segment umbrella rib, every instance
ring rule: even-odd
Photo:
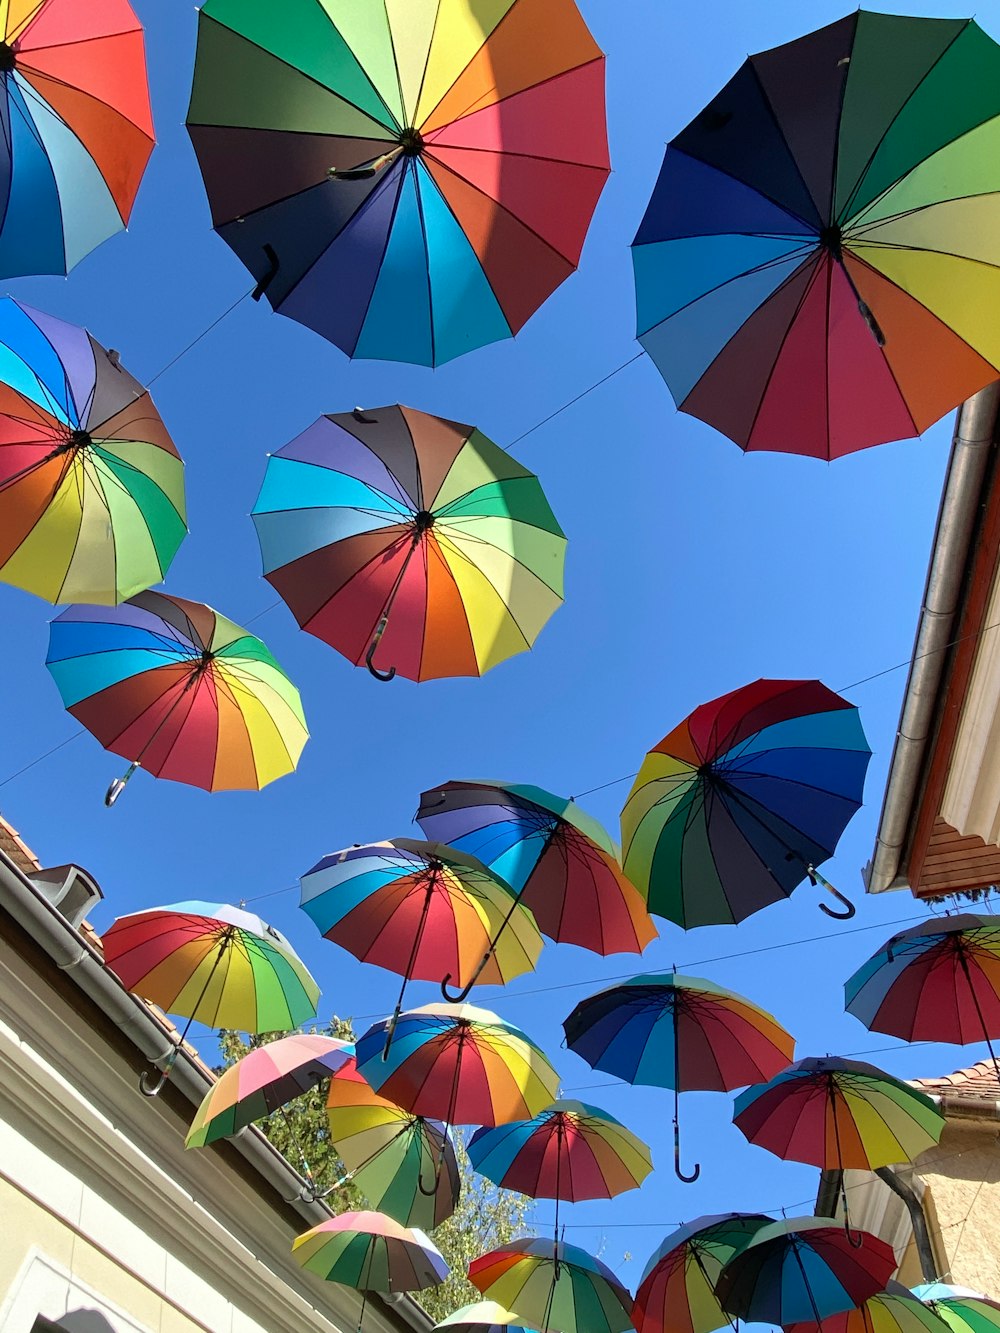
[[[404,160],[399,175],[399,179],[388,225],[385,231],[385,238],[375,277],[365,305],[364,314],[358,325],[358,333],[349,355],[353,355],[368,318],[381,275],[382,268],[394,228],[405,183],[406,161]],[[316,257],[295,285],[300,286],[340,236],[349,224],[369,209],[376,197],[383,191],[391,188],[390,183],[396,174],[395,164],[385,173],[384,180],[378,184],[372,193]],[[400,492],[405,492],[400,484]]]
[[[441,12],[441,0],[436,0],[434,20],[429,41],[427,46],[425,60],[413,105],[412,112],[408,113],[404,105],[404,114],[407,118],[415,123],[430,61],[431,55],[438,33],[438,24]]]

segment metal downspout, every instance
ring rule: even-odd
[[[932,1283],[939,1280],[939,1276],[924,1212],[920,1201],[912,1187],[905,1181],[890,1167],[877,1168],[875,1174],[904,1202],[909,1214],[923,1277],[926,1283]]]

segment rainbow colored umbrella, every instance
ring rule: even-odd
[[[148,590],[111,609],[74,605],[51,621],[47,664],[68,710],[110,751],[132,761],[125,775],[110,786],[105,803],[112,805],[139,766],[153,774],[212,791],[236,789],[256,790],[294,770],[308,737],[299,694],[261,641],[206,605]]]
[[[886,1290],[871,1297],[859,1307],[828,1317],[819,1325],[812,1323],[792,1324],[787,1333],[945,1333],[941,1318],[926,1304],[897,1283],[891,1282]]]
[[[715,426],[747,450],[776,450],[829,459],[882,442],[916,435],[1000,373],[1000,334],[994,312],[1000,292],[1000,234],[995,221],[1000,186],[1000,49],[972,20],[916,18],[858,11],[805,37],[751,57],[713,100],[668,146],[657,185],[633,245],[639,339],[664,377],[680,409]]]
[[[444,1124],[413,1115],[375,1092],[357,1071],[356,1060],[348,1060],[331,1079],[326,1106],[330,1137],[348,1173],[338,1185],[352,1179],[373,1206],[404,1224],[432,1231],[453,1213],[461,1191],[459,1170],[452,1140]]]
[[[5,297],[0,300],[0,579],[54,602],[114,604],[161,581],[186,533],[183,464],[147,392],[88,332]],[[3,229],[0,225],[0,256],[3,251]]]
[[[104,964],[117,974],[124,987],[165,1010],[188,1020],[165,1065],[159,1083],[151,1089],[143,1074],[142,1091],[154,1096],[166,1080],[192,1022],[256,1033],[295,1029],[315,1015],[320,990],[286,938],[257,915],[229,905],[190,901],[145,910],[118,918],[102,938]]]
[[[604,106],[604,58],[571,0],[496,0],[486,5],[421,3],[357,4],[286,0],[278,19],[267,0],[209,0],[199,11],[198,44],[188,124],[210,201],[214,227],[252,272],[274,309],[315,329],[350,355],[435,365],[517,332],[548,295],[576,268],[591,216],[609,171]]]
[[[632,1319],[637,1333],[711,1333],[731,1321],[719,1305],[715,1287],[723,1266],[749,1242],[758,1231],[774,1220],[762,1214],[728,1213],[701,1217],[669,1234],[647,1261],[635,1299]]]
[[[609,1267],[577,1246],[538,1239],[518,1239],[473,1261],[469,1268],[469,1279],[483,1294],[509,1308],[513,1306],[540,1331],[557,1330],[561,1333],[624,1333],[631,1328],[632,1298]]]
[[[679,1178],[690,1183],[700,1176],[700,1165],[688,1177],[680,1169],[679,1094],[686,1090],[729,1091],[778,1072],[793,1058],[794,1040],[775,1018],[745,998],[702,979],[667,973],[641,975],[580,1001],[563,1024],[567,1045],[593,1067],[631,1083],[674,1089],[674,1168]]]
[[[532,785],[453,780],[422,794],[416,819],[427,836],[436,838],[480,859],[513,888],[518,899],[531,909],[543,933],[556,941],[575,944],[605,956],[617,952],[641,952],[657,933],[640,896],[619,865],[613,844],[601,825],[573,802]]]
[[[502,984],[535,967],[543,943],[530,911],[515,902],[509,888],[478,860],[441,843],[399,838],[385,842],[356,846],[325,856],[301,878],[301,906],[325,937],[347,949],[363,962],[377,964],[404,977],[386,1038],[388,1049],[402,1007],[406,986],[411,979],[438,980],[456,975],[462,984]],[[490,938],[503,927],[498,948]]]
[[[1000,1325],[1000,1303],[970,1289],[941,1282],[936,1282],[913,1287],[913,1295],[939,1320],[944,1322],[953,1333],[996,1333]]]
[[[525,1326],[521,1317],[493,1301],[480,1301],[462,1307],[437,1323],[435,1329],[446,1330],[450,1333],[537,1333]]]
[[[562,600],[565,540],[536,478],[476,429],[399,405],[324,417],[269,459],[263,486],[253,510],[266,578],[284,599],[302,627],[385,681],[398,673],[412,680],[477,675],[529,648]],[[386,672],[376,668],[373,657],[382,645],[382,659],[393,664]]]
[[[821,1323],[824,1319],[860,1305],[885,1288],[897,1265],[891,1245],[864,1231],[851,1238],[844,1228],[819,1217],[803,1217],[774,1222],[761,1228],[724,1266],[715,1289],[722,1309],[743,1321],[786,1325],[803,1322]]]
[[[0,115],[4,128],[0,158],[0,196],[5,201],[0,229],[0,277],[66,273],[85,255],[128,223],[135,196],[154,143],[142,28],[128,0],[107,0],[86,4],[63,0],[6,0],[0,7]]]
[[[789,894],[806,877],[824,887],[845,905],[844,913],[819,904],[826,914],[845,919],[854,915],[855,908],[820,875],[815,867],[833,854],[844,828],[860,805],[870,753],[856,708],[819,682],[761,679],[699,707],[646,755],[621,815],[624,870],[646,899],[649,910],[685,927],[737,922]]]

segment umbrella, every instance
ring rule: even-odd
[[[653,1168],[648,1147],[607,1112],[578,1101],[557,1101],[530,1120],[476,1130],[468,1144],[468,1155],[475,1169],[500,1186],[536,1198],[555,1199],[555,1240],[559,1238],[559,1203],[564,1199],[570,1202],[599,1198],[609,1199],[639,1186]]]
[[[231,905],[190,901],[145,910],[117,918],[102,939],[104,963],[115,972],[125,987],[166,1011],[189,1020],[170,1054],[155,1088],[142,1075],[141,1088],[149,1095],[156,1095],[167,1079],[192,1022],[256,1033],[293,1029],[315,1015],[320,990],[284,935],[256,915]]]
[[[604,60],[572,1],[506,0],[485,4],[315,4],[315,0],[285,0],[279,23],[265,0],[209,0],[200,10],[194,85],[187,121],[209,197],[214,227],[252,272],[274,308],[316,330],[350,355],[435,365],[514,333],[576,267],[591,216],[609,171],[604,106]]]
[[[723,1310],[744,1321],[786,1325],[810,1321],[815,1323],[861,1304],[885,1288],[897,1265],[891,1245],[865,1232],[852,1241],[843,1228],[823,1218],[803,1217],[775,1222],[761,1228],[744,1248],[738,1251],[724,1267],[717,1283],[717,1295]]]
[[[436,1324],[435,1329],[449,1330],[449,1333],[536,1333],[525,1326],[521,1316],[510,1311],[493,1301],[480,1301],[460,1308]]]
[[[636,1333],[711,1333],[730,1321],[718,1302],[715,1286],[723,1266],[752,1239],[755,1234],[773,1219],[761,1214],[728,1213],[697,1218],[668,1235],[647,1262],[635,1299],[633,1317]]]
[[[680,409],[711,424],[748,450],[776,450],[829,459],[884,441],[914,436],[998,376],[1000,340],[995,311],[1000,282],[997,198],[1000,191],[1000,50],[973,21],[913,18],[858,11],[800,39],[751,57],[712,102],[668,145],[657,185],[633,245],[639,338],[667,382]]]
[[[1000,1326],[1000,1304],[975,1291],[941,1282],[936,1282],[913,1287],[913,1295],[954,1333],[995,1333]]]
[[[475,428],[396,405],[323,417],[270,459],[254,512],[265,576],[289,606],[301,626],[383,681],[400,673],[411,680],[480,675],[506,658],[529,648],[562,600],[565,539],[536,478]],[[379,646],[392,667],[380,672],[373,661]]]
[[[787,1333],[945,1333],[941,1320],[934,1311],[896,1282],[889,1282],[887,1290],[871,1297],[859,1307],[827,1318],[818,1326],[814,1323],[792,1324]]]
[[[802,1161],[825,1169],[873,1170],[911,1160],[938,1143],[946,1123],[929,1097],[870,1064],[839,1058],[804,1058],[775,1075],[769,1082],[750,1087],[736,1098],[734,1122],[748,1140],[786,1160]],[[848,1197],[842,1184],[845,1224],[849,1227]]]
[[[518,1239],[474,1260],[469,1268],[469,1279],[484,1295],[509,1307],[514,1306],[538,1330],[556,1329],[563,1333],[624,1333],[631,1328],[632,1298],[609,1267],[577,1246],[538,1239]]]
[[[617,952],[641,952],[657,933],[639,893],[626,878],[618,862],[613,845],[601,825],[573,802],[532,785],[457,780],[423,793],[416,819],[427,836],[435,837],[481,859],[515,890],[517,898],[532,910],[541,930],[557,942],[572,943],[605,956]]]
[[[139,766],[156,775],[210,790],[257,789],[294,770],[308,736],[299,694],[261,640],[203,604],[147,590],[115,608],[70,607],[51,622],[47,664],[68,710],[110,751],[133,761],[125,774],[110,786],[105,803],[112,805]]]
[[[7,298],[0,299],[0,579],[56,603],[77,601],[112,605],[162,580],[186,532],[182,462],[150,398],[141,385],[88,332]],[[3,231],[0,225],[0,256],[3,249]]]
[[[963,1044],[984,1039],[996,1068],[1000,1069],[991,1040],[1000,1038],[1000,922],[995,917],[964,914],[923,922],[894,936],[853,975],[845,985],[846,1008],[869,1029],[899,1037],[906,1041],[922,1040]]]
[[[0,155],[0,196],[5,200],[0,231],[0,276],[9,277],[66,273],[87,253],[126,225],[154,140],[146,73],[142,27],[127,0],[102,0],[99,5],[36,0],[0,6],[0,77],[2,84],[3,151]]]
[[[700,925],[737,922],[789,894],[805,876],[832,892],[848,909],[842,913],[820,904],[827,915],[849,918],[856,909],[816,871],[816,865],[833,855],[839,837],[860,804],[870,753],[856,708],[817,681],[761,680],[700,706],[646,755],[621,815],[625,872],[642,892],[651,911],[688,928]]]
[[[745,998],[705,980],[665,973],[641,975],[582,1000],[563,1023],[568,1046],[593,1067],[632,1083],[674,1089],[674,1167],[679,1178],[690,1183],[700,1176],[699,1165],[689,1177],[680,1169],[679,1092],[695,1090],[729,1091],[778,1072],[793,1058],[794,1040],[774,1018]]]
[[[461,982],[501,984],[535,967],[543,943],[530,911],[516,903],[508,887],[477,860],[440,843],[398,838],[386,842],[357,846],[325,856],[301,878],[301,906],[325,937],[349,950],[362,961],[385,967],[404,977],[386,1036],[388,1049],[400,1012],[409,979],[436,980],[456,974]],[[490,938],[502,923],[509,926],[496,950]]]
[[[348,1060],[331,1080],[326,1104],[330,1137],[348,1173],[337,1185],[353,1180],[373,1205],[406,1226],[418,1226],[431,1231],[453,1213],[461,1188],[455,1149],[444,1125],[409,1113],[375,1092],[356,1069],[356,1060]],[[434,1182],[438,1163],[443,1162],[442,1170]]]

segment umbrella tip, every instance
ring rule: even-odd
[[[364,424],[376,424],[376,418],[366,414],[363,408],[359,406],[355,406],[352,411],[352,415],[354,419]]]

